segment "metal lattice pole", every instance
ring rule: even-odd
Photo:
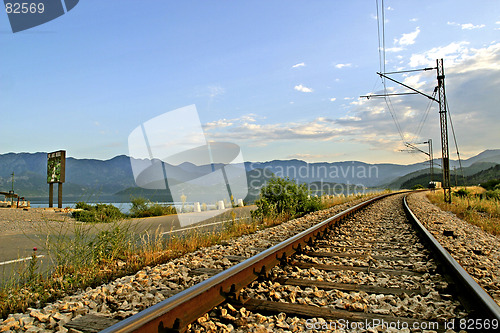
[[[442,156],[442,160],[443,180],[442,185],[444,192],[444,201],[451,204],[451,193],[450,180],[449,159],[448,135],[447,122],[447,107],[445,89],[443,59],[437,59],[437,66],[438,94],[439,108],[440,120],[441,134]]]
[[[432,139],[430,139],[428,140],[429,152],[430,170],[430,183],[434,182],[434,177],[433,173],[434,165],[433,158],[433,154]]]

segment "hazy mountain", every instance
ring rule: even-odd
[[[450,175],[450,181],[452,186],[459,185],[457,186],[466,185],[476,185],[495,179],[500,179],[500,164],[495,164],[493,166],[475,173],[470,173],[474,170],[469,167],[464,168],[464,178],[459,171],[452,171]],[[418,174],[413,173],[414,177],[407,177],[403,182],[397,181],[392,184],[394,184],[393,188],[410,189],[416,185],[426,186],[428,183],[430,174],[426,172]],[[442,174],[440,169],[439,172],[434,175],[434,180],[437,181],[442,182]],[[482,165],[487,165],[487,163],[478,162]],[[473,166],[477,164],[476,162]]]
[[[295,160],[276,160],[265,162],[245,162],[245,168],[249,185],[254,197],[258,188],[273,174],[282,177],[289,177],[303,183],[317,183],[361,185],[368,187],[384,187],[395,182],[399,184],[428,169],[428,163],[420,163],[408,165],[388,164],[370,164],[357,161],[348,161],[328,163],[309,163]],[[63,186],[65,197],[84,198],[92,195],[101,197],[118,194],[125,198],[135,194],[140,195],[151,195],[155,194],[164,197],[168,192],[162,193],[155,190],[145,190],[137,187],[133,175],[130,158],[124,155],[120,155],[108,160],[84,159],[77,159],[70,157],[66,159],[66,181]],[[48,197],[48,186],[46,182],[47,153],[9,153],[0,155],[0,192],[11,190],[11,173],[15,173],[14,182],[15,192],[27,197]],[[191,179],[210,173],[214,169],[219,169],[220,165],[209,165],[199,166],[186,162],[178,166],[166,165],[165,169],[168,174],[170,184],[176,183],[180,184]],[[487,150],[462,162],[464,166],[468,167],[466,176],[485,170],[500,163],[500,150]],[[150,164],[150,160],[132,160],[138,164]],[[458,166],[458,161],[450,161],[451,166]],[[397,179],[415,172],[403,179]],[[436,158],[435,163],[441,163]]]
[[[479,162],[487,162],[496,164],[500,164],[500,149],[494,149],[492,150],[486,150],[479,154],[463,161],[462,165],[466,167]]]

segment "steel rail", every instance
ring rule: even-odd
[[[168,332],[182,332],[191,323],[214,307],[222,303],[230,296],[234,296],[243,288],[257,279],[260,275],[265,274],[272,268],[287,258],[319,234],[324,232],[333,227],[334,223],[346,218],[361,209],[378,200],[402,192],[397,192],[382,195],[372,198],[343,211],[286,240],[265,250],[254,256],[202,282],[180,292],[157,304],[152,306],[101,331],[101,333],[118,333],[143,332],[147,333]]]
[[[404,208],[408,218],[414,225],[417,230],[421,235],[424,242],[432,249],[433,255],[435,255],[441,264],[438,268],[443,268],[448,276],[446,276],[452,283],[456,284],[455,290],[458,294],[460,300],[469,312],[469,317],[485,319],[487,318],[500,321],[500,308],[492,298],[467,272],[434,237],[423,225],[414,214],[409,207],[407,203],[407,195],[403,198]]]

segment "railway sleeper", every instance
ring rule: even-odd
[[[352,322],[360,322],[377,320],[380,322],[394,322],[407,323],[410,327],[416,323],[426,323],[428,326],[432,325],[432,321],[403,317],[396,317],[389,315],[385,315],[336,309],[304,304],[288,303],[249,298],[239,302],[230,303],[235,307],[240,309],[244,307],[246,310],[266,315],[271,315],[285,313],[288,317],[293,316],[305,318],[322,318],[326,320],[348,320]],[[445,332],[443,327],[436,332]]]

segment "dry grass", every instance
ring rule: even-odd
[[[9,280],[0,287],[0,317],[5,318],[9,313],[24,312],[29,307],[40,307],[47,303],[78,290],[96,286],[122,276],[134,273],[146,266],[158,265],[200,248],[222,243],[228,240],[288,221],[291,216],[285,215],[246,222],[237,221],[234,211],[231,216],[232,221],[224,223],[222,229],[211,232],[202,231],[198,229],[184,234],[164,237],[158,229],[153,233],[139,233],[129,224],[114,221],[107,229],[96,232],[87,226],[77,224],[71,232],[62,228],[58,233],[46,236],[44,242],[53,268],[50,273],[40,274],[38,258],[17,265],[14,273],[16,277]],[[323,204],[327,208],[363,197],[364,196],[337,197],[324,200]],[[371,193],[367,197],[376,195]]]
[[[485,197],[481,198],[475,194],[481,194],[486,191],[480,187],[466,187],[470,194],[463,197],[453,196],[451,204],[445,203],[444,200],[442,191],[436,191],[432,193],[428,193],[427,196],[431,202],[443,210],[452,212],[460,218],[472,224],[480,227],[484,230],[494,235],[500,235],[500,201],[493,199],[489,199]]]

